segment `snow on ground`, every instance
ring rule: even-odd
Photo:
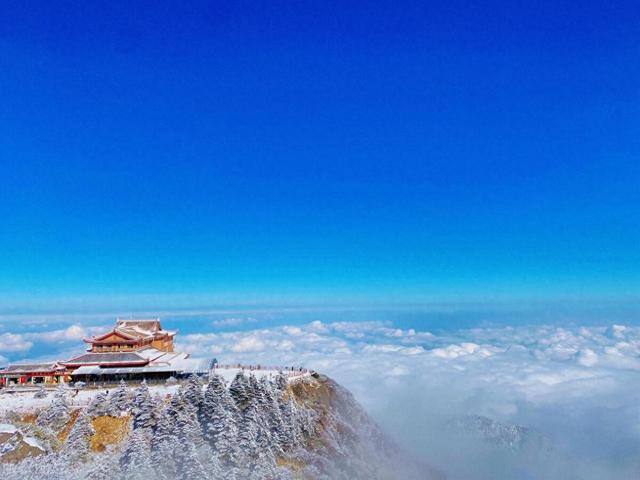
[[[26,444],[30,446],[38,449],[42,451],[46,451],[36,438],[27,436],[22,439]]]
[[[214,373],[219,375],[223,377],[228,385],[240,371],[242,371],[243,369],[239,368],[226,367],[224,368],[218,368],[214,369]],[[248,371],[246,368],[244,371],[246,373],[251,373],[257,377],[258,379],[262,377],[266,377],[271,380],[275,379],[275,377],[282,371],[275,369],[257,369]],[[298,378],[300,375],[296,377],[290,377],[290,379]],[[304,373],[302,375],[306,375],[309,373]]]
[[[56,389],[51,389],[48,396],[44,398],[34,398],[35,391],[31,390],[8,392],[4,392],[0,391],[0,417],[10,412],[33,412],[50,405]],[[70,402],[71,407],[86,407],[99,392],[108,392],[114,389],[114,387],[108,388],[88,388],[78,391],[77,396],[74,389],[69,389]],[[179,385],[152,385],[150,388],[151,392],[163,396],[173,394],[179,387]],[[129,387],[133,389],[139,384],[130,382]]]
[[[16,432],[17,430],[18,429],[14,426],[10,424],[0,424],[0,433],[12,434]]]

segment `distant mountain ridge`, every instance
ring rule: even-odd
[[[446,427],[451,433],[465,437],[479,440],[493,446],[514,451],[522,451],[528,449],[543,451],[550,450],[551,446],[550,441],[542,434],[524,426],[503,422],[480,415],[466,415],[451,420],[447,423]]]

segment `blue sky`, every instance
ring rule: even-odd
[[[637,60],[640,37],[632,2],[447,2],[441,6],[423,2],[191,2],[159,2],[150,5],[125,2],[13,2],[2,6],[0,29],[0,298],[5,312],[71,307],[124,309],[221,304],[363,304],[522,298],[637,299],[640,283],[640,64]]]

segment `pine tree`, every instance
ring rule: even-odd
[[[143,381],[140,387],[135,390],[132,410],[133,416],[133,429],[146,428],[150,429],[156,426],[157,418],[156,407],[157,407],[155,399],[150,394],[147,384]]]
[[[183,437],[188,438],[194,442],[198,446],[203,444],[204,442],[202,431],[195,407],[182,396],[182,401],[179,405],[177,410],[176,423],[177,431],[180,432]]]
[[[195,414],[195,408],[189,403],[185,401],[178,412],[177,423],[176,422],[177,429],[176,433],[181,448],[176,453],[176,464],[178,465],[177,478],[181,480],[200,480],[206,477],[205,471],[198,454],[198,447],[202,438],[201,432],[197,418]]]
[[[209,479],[214,480],[234,480],[235,476],[231,470],[233,469],[223,469],[218,457],[213,451],[211,447],[206,443],[199,448],[199,456]]]
[[[151,457],[157,476],[163,480],[172,480],[176,478],[177,474],[176,453],[182,448],[176,435],[179,412],[181,408],[182,400],[179,395],[173,395],[170,401],[162,410],[158,415],[157,424],[152,438],[151,447],[152,448]]]
[[[229,466],[235,462],[237,455],[237,420],[239,413],[222,377],[218,375],[213,375],[205,391],[202,410],[202,425],[205,438],[217,453],[223,466]]]
[[[67,456],[71,459],[84,459],[89,453],[89,443],[91,437],[95,432],[91,422],[91,418],[86,411],[78,417],[67,438],[64,448]]]
[[[238,439],[241,457],[240,463],[242,474],[249,478],[255,478],[257,473],[263,474],[262,478],[268,478],[268,474],[275,466],[275,457],[270,447],[271,440],[267,425],[260,413],[258,403],[254,402],[248,407],[243,416]]]
[[[257,439],[258,435],[257,428],[257,419],[255,409],[250,407],[246,411],[239,426],[238,441],[239,453],[242,460],[240,463],[249,468],[253,458],[255,457],[257,448]]]
[[[196,446],[190,441],[185,441],[184,443],[180,443],[181,447],[179,457],[177,475],[176,479],[183,480],[202,480],[208,477],[207,473],[198,456]]]
[[[120,466],[115,455],[110,453],[105,453],[94,456],[92,459],[91,465],[86,474],[85,478],[88,480],[112,480],[117,478],[121,478],[120,470]]]
[[[95,417],[101,416],[105,416],[109,414],[109,404],[107,394],[104,392],[99,392],[93,399],[89,405],[87,411],[90,416]]]
[[[311,437],[315,434],[317,422],[316,419],[316,415],[314,411],[310,409],[304,408],[297,409],[296,423],[302,435],[306,437]]]
[[[298,414],[296,405],[290,395],[280,403],[281,417],[283,421],[283,425],[281,435],[281,446],[284,451],[288,451],[293,450],[302,444],[302,440],[297,423]]]
[[[203,402],[203,387],[201,379],[196,375],[192,375],[184,386],[182,394],[185,400],[189,403],[199,412]]]
[[[242,411],[247,407],[250,400],[249,391],[249,383],[247,378],[242,371],[236,375],[229,388],[229,392],[236,404],[238,408]]]
[[[272,441],[271,445],[274,451],[279,454],[283,453],[284,447],[286,443],[286,437],[285,428],[281,412],[279,398],[280,392],[275,385],[263,376],[260,381],[260,400],[261,406],[266,418]]]
[[[132,431],[125,445],[120,459],[120,463],[123,473],[123,478],[127,480],[146,480],[152,477],[153,471],[150,456],[150,442],[149,433],[143,429],[140,429]]]
[[[59,430],[70,420],[70,410],[67,390],[64,384],[61,384],[58,388],[49,407],[41,412],[37,419],[37,425],[43,427],[50,428],[55,431]]]
[[[34,398],[39,399],[46,398],[48,394],[46,388],[45,389],[44,385],[40,385],[38,389],[34,395]]]
[[[152,439],[151,445],[152,449],[151,454],[151,460],[158,477],[163,480],[171,480],[176,478],[176,466],[174,457],[175,453],[180,447],[178,439],[173,430],[173,424],[169,416],[163,412],[158,419],[157,428]]]
[[[213,374],[210,378],[205,391],[205,401],[206,399],[207,392],[215,394],[215,398],[219,398],[223,392],[227,390],[225,381],[223,377],[217,374]]]
[[[259,398],[261,391],[259,383],[256,377],[253,373],[250,373],[248,379],[247,394],[249,402],[250,403],[261,400]]]
[[[119,386],[110,394],[109,399],[109,412],[111,416],[121,416],[125,411],[129,409],[130,405],[129,400],[129,392],[126,383],[121,379]]]
[[[265,411],[270,405],[270,400],[269,398],[271,394],[270,386],[270,382],[264,376],[257,380],[253,377],[255,381],[251,383],[252,389],[254,392],[254,399],[259,405],[260,409]]]
[[[287,390],[288,386],[288,379],[286,375],[281,372],[275,377],[275,385],[277,389],[278,390],[279,390],[281,394],[285,392]]]

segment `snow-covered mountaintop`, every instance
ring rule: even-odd
[[[8,412],[8,403],[0,399],[6,410],[7,426],[19,428],[20,442],[15,435],[5,441],[7,461],[16,463],[2,463],[5,457],[0,453],[0,477],[4,480],[22,480],[26,478],[55,478],[61,480],[131,478],[256,480],[331,479],[414,479],[437,478],[433,471],[404,457],[371,420],[347,391],[329,379],[316,374],[290,377],[267,370],[248,371],[221,369],[222,375],[213,375],[206,386],[197,376],[179,385],[148,386],[144,384],[133,389],[124,384],[109,390],[84,390],[76,393],[72,390],[61,388],[41,399],[42,391],[9,395],[22,410],[17,414]],[[37,448],[23,439],[32,438]]]

